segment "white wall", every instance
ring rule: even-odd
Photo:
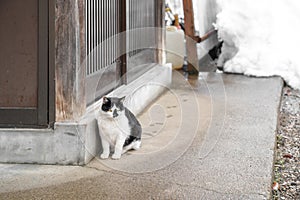
[[[200,36],[202,36],[212,29],[214,29],[213,24],[214,23],[216,22],[217,6],[216,0],[193,0],[194,8],[195,24],[195,28],[199,35]],[[214,37],[211,37],[207,40],[197,45],[198,49],[198,56],[200,60],[204,55],[208,53],[208,51],[216,45],[218,41],[216,35],[212,36]]]
[[[217,6],[216,0],[193,0],[194,11],[195,29],[198,35],[202,36],[206,33],[214,28],[212,24],[216,22]],[[203,42],[197,45],[198,47],[198,56],[200,60],[213,46],[217,44],[218,40],[217,41],[217,36],[214,36]],[[176,13],[183,17],[183,15],[184,17],[182,0],[166,0],[166,3],[169,3],[169,5],[174,13]]]
[[[169,4],[169,6],[171,9],[173,13],[174,14],[178,14],[180,19],[182,17],[184,17],[183,6],[182,0],[166,0],[166,4]]]

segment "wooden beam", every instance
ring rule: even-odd
[[[119,32],[121,33],[120,36],[120,41],[122,41],[120,44],[119,54],[120,56],[120,62],[118,63],[118,67],[119,69],[117,73],[117,82],[118,80],[120,85],[125,84],[127,84],[127,56],[126,51],[127,51],[126,47],[127,45],[127,41],[126,34],[127,28],[126,21],[127,23],[126,16],[127,16],[126,11],[127,10],[126,5],[126,0],[120,0],[120,11],[119,9],[120,15],[120,21]]]
[[[155,12],[156,23],[157,39],[158,47],[157,45],[156,57],[157,63],[161,64],[165,64],[166,60],[166,57],[164,49],[165,49],[166,36],[165,25],[165,0],[157,0],[158,1],[155,1],[156,5]]]
[[[197,52],[197,46],[196,41],[194,41],[195,34],[194,19],[193,3],[192,0],[183,0],[184,15],[185,27],[186,43],[186,47],[188,66],[187,71],[188,69],[189,74],[198,74],[199,70],[199,66]]]
[[[56,50],[55,55],[55,72],[56,94],[56,121],[75,121],[79,119],[85,111],[86,107],[85,96],[85,42],[85,24],[83,24],[85,17],[85,0],[67,0],[63,1],[56,1],[56,8],[55,13],[56,17],[55,22],[55,46]]]

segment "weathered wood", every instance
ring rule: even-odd
[[[215,29],[211,30],[202,36],[201,37],[199,36],[194,36],[193,40],[194,39],[197,43],[200,43],[206,40],[215,34],[217,34],[217,30],[213,30]]]
[[[120,60],[119,67],[120,69],[118,74],[117,75],[117,81],[120,77],[121,78],[120,83],[123,84],[127,84],[127,55],[122,52],[126,52],[127,41],[126,34],[124,34],[126,31],[127,24],[125,23],[127,22],[126,17],[127,17],[126,12],[127,8],[126,7],[126,0],[121,0],[120,3],[120,11],[119,9],[120,15],[120,25],[119,29],[120,33],[124,33],[120,36],[121,41],[122,41],[120,45]]]
[[[158,45],[156,53],[157,63],[162,64],[164,64],[166,61],[166,57],[164,49],[165,49],[166,36],[165,25],[165,0],[157,0],[156,3],[156,18],[157,36],[157,43]]]
[[[49,124],[52,128],[54,124],[56,119],[55,113],[56,113],[55,107],[56,103],[55,98],[55,53],[55,10],[56,2],[54,1],[49,1],[49,59],[49,73],[48,98],[49,96],[48,104],[49,102],[48,108],[49,106],[48,115]]]
[[[198,74],[199,68],[197,52],[197,48],[196,41],[193,39],[195,35],[194,18],[193,4],[192,0],[183,0],[184,16],[185,24],[186,44],[186,48],[188,65],[188,69],[187,69],[190,74]]]
[[[84,113],[86,108],[85,97],[85,61],[84,63],[85,55],[85,31],[84,27],[85,11],[85,0],[56,0],[55,21],[55,50],[56,48],[55,57],[55,68],[56,90],[56,121],[72,121],[76,120]]]

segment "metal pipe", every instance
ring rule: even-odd
[[[194,36],[196,37],[192,39],[196,40],[197,43],[200,43],[206,40],[210,37],[215,34],[217,34],[217,30],[213,29],[214,30],[211,30],[205,34],[201,37],[197,36]]]

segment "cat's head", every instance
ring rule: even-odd
[[[104,114],[108,117],[115,118],[119,116],[123,113],[125,108],[123,102],[124,104],[125,97],[120,98],[114,97],[103,97],[103,102],[101,108],[102,113]]]

